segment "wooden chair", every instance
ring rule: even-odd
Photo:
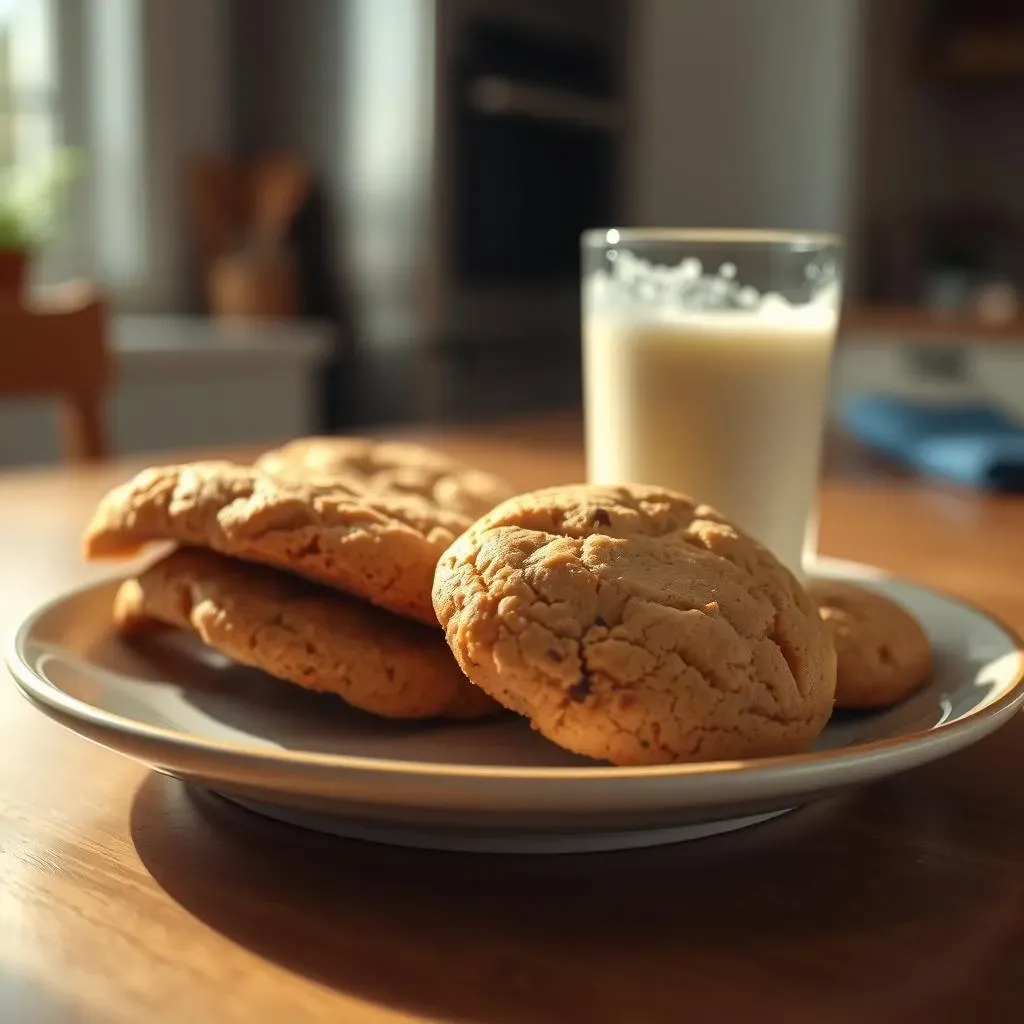
[[[106,303],[87,290],[72,287],[29,305],[10,297],[0,297],[0,398],[54,396],[60,400],[60,431],[65,458],[74,463],[98,462],[109,455],[104,425],[103,408],[104,395],[112,380],[112,362],[107,343],[108,312]]]

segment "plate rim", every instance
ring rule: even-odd
[[[607,782],[690,777],[766,775],[824,768],[840,769],[863,762],[867,758],[934,743],[948,743],[990,721],[1007,714],[1024,701],[1024,638],[1000,618],[971,600],[936,587],[892,574],[864,563],[831,558],[819,558],[818,566],[867,582],[889,580],[910,585],[972,610],[998,627],[1012,643],[1016,660],[1013,680],[1001,696],[955,720],[925,729],[838,748],[762,758],[627,766],[601,764],[577,766],[507,766],[409,760],[305,751],[268,749],[229,740],[216,741],[146,723],[96,707],[67,693],[35,672],[22,653],[29,633],[39,620],[65,602],[118,586],[126,576],[109,576],[65,591],[34,607],[4,640],[3,661],[23,696],[48,716],[75,732],[72,721],[80,721],[105,734],[118,734],[162,748],[239,763],[258,764],[301,771],[346,770],[391,777],[408,776],[454,780],[507,780],[554,784],[594,778]]]

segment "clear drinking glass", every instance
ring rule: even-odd
[[[812,554],[817,541],[813,529],[829,368],[841,299],[841,241],[830,234],[718,230],[600,229],[583,235],[583,327],[587,464],[591,483],[635,482],[671,487],[718,508],[771,550],[800,577],[806,549]]]

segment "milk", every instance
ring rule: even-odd
[[[588,479],[597,483],[642,482],[677,489],[717,508],[770,549],[800,577],[806,536],[815,505],[829,364],[836,324],[835,310],[824,306],[759,305],[757,309],[683,313],[603,308],[601,303],[585,302],[583,329]]]

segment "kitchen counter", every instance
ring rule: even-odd
[[[944,315],[924,308],[892,306],[857,306],[844,310],[842,321],[842,339],[852,341],[860,341],[882,336],[920,343],[955,342],[976,345],[999,343],[1024,344],[1024,317],[1015,317],[1002,321],[990,321],[955,313]]]
[[[112,322],[110,344],[115,355],[116,381],[108,403],[108,422],[114,451],[121,454],[186,448],[198,445],[258,444],[317,430],[319,426],[318,376],[332,352],[332,326],[319,322],[229,323],[202,317],[164,316],[115,316]],[[54,404],[50,398],[0,402],[0,467],[56,461],[59,455]]]

